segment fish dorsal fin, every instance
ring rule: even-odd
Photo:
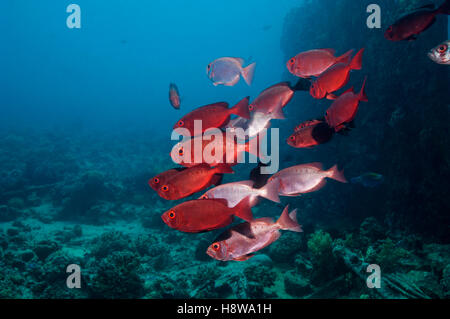
[[[246,255],[234,258],[233,260],[238,261],[245,261],[249,259],[255,255],[253,254],[248,254],[250,255]]]
[[[352,87],[343,92],[341,95],[352,92],[353,94],[354,92],[354,88],[352,85]]]
[[[232,57],[232,59],[236,60],[241,66],[244,64],[244,59],[236,57]]]
[[[323,168],[323,167],[322,163],[318,162],[313,162],[315,163],[310,163],[306,165],[312,167],[319,169],[320,170],[324,169]]]
[[[296,127],[294,131],[297,132],[304,128],[318,124],[323,122],[317,119],[313,119],[315,120],[310,120],[303,123]]]
[[[253,187],[254,183],[252,180],[247,180],[245,181],[235,182],[234,184],[238,185],[242,185],[246,186]]]
[[[319,50],[325,51],[329,53],[334,56],[336,51],[334,50],[336,49],[327,48],[323,48],[325,49],[321,49]]]
[[[263,218],[258,218],[257,221],[259,222],[263,222],[270,225],[274,223],[274,220],[272,218],[268,217],[261,217]]]
[[[206,200],[209,200],[218,202],[222,204],[227,207],[228,207],[228,201],[226,199],[222,198],[218,198],[208,199],[206,197]]]

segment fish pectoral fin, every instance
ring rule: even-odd
[[[334,94],[331,93],[327,94],[326,98],[329,100],[336,100],[337,98],[338,97]]]
[[[248,254],[250,255],[246,255],[234,258],[233,260],[238,261],[245,261],[249,259],[255,255],[253,254]]]
[[[296,193],[292,194],[284,194],[280,196],[289,197],[297,197],[302,196],[302,193]]]

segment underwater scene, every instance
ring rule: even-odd
[[[2,47],[0,57],[0,299],[446,299],[450,297],[450,146],[449,123],[450,53],[449,28],[450,0],[359,0],[131,1],[109,0],[38,1],[8,0],[0,2]]]

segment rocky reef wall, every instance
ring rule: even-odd
[[[331,223],[330,228],[347,227],[369,216],[375,216],[390,229],[415,231],[448,243],[449,205],[447,198],[449,171],[449,73],[449,67],[436,64],[429,59],[426,52],[448,38],[448,19],[441,14],[434,25],[418,37],[417,41],[389,42],[382,36],[387,27],[405,13],[426,4],[422,1],[402,1],[380,0],[376,2],[381,8],[382,29],[369,29],[365,23],[369,15],[365,8],[374,1],[332,0],[310,1],[299,1],[299,7],[292,10],[285,18],[281,47],[287,60],[301,51],[317,48],[334,48],[339,55],[351,49],[365,48],[363,70],[352,72],[350,82],[359,92],[364,76],[368,76],[367,91],[370,103],[361,103],[356,119],[356,128],[347,136],[337,136],[333,141],[314,150],[301,150],[289,149],[287,160],[302,162],[320,161],[330,164],[338,163],[344,167],[348,177],[356,176],[367,171],[379,172],[385,176],[385,184],[379,189],[365,189],[352,186],[344,187],[326,186],[332,189],[298,201],[297,206],[304,207],[304,214],[316,223]],[[289,107],[289,123],[282,134],[287,137],[294,126],[308,119],[322,116],[331,102],[314,100],[307,94],[299,93]],[[286,69],[286,78],[295,81]],[[440,5],[443,0],[436,0],[435,4]]]

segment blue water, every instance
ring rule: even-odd
[[[124,127],[152,127],[165,135],[181,113],[171,109],[167,102],[168,85],[171,81],[178,85],[182,98],[182,110],[186,110],[215,101],[228,101],[231,105],[247,95],[254,95],[264,87],[281,78],[284,65],[279,43],[283,17],[296,1],[230,1],[222,2],[200,1],[76,1],[81,8],[81,29],[69,29],[66,25],[66,6],[70,3],[49,1],[1,1],[1,12],[9,12],[2,20],[3,29],[9,32],[2,32],[1,87],[3,120],[10,124],[39,126],[64,125],[75,121],[91,127],[109,129]],[[257,75],[253,86],[248,88],[243,81],[233,88],[213,87],[206,75],[206,66],[213,60],[223,56],[234,56],[257,61]],[[264,26],[272,26],[265,32]]]

